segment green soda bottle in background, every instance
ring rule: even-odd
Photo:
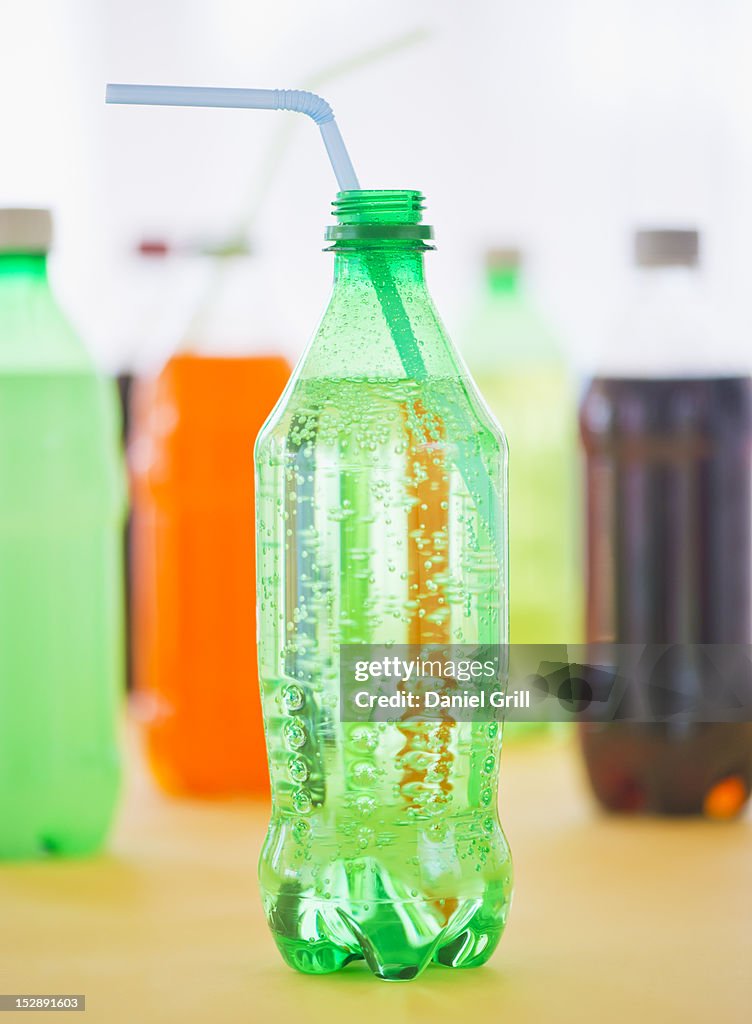
[[[423,280],[423,253],[431,230],[421,224],[422,196],[414,191],[341,191],[333,207],[339,223],[328,231],[335,259],[334,292],[321,324],[257,443],[257,554],[261,684],[273,796],[272,816],[259,867],[266,917],[285,962],[306,973],[323,974],[362,958],[374,974],[387,980],[414,979],[430,961],[449,967],[478,966],[491,957],[506,923],[512,884],[510,853],[498,819],[497,793],[501,732],[497,722],[419,721],[396,712],[396,722],[352,723],[341,719],[339,662],[344,644],[499,644],[507,641],[506,532],[506,445],[444,332]]]
[[[466,325],[462,350],[480,392],[504,430],[510,448],[509,483],[510,643],[515,644],[572,644],[581,643],[581,580],[579,522],[579,475],[576,390],[573,376],[554,334],[528,298],[522,284],[521,253],[515,249],[495,249],[487,252],[485,292]],[[545,723],[508,722],[507,737],[542,731]]]
[[[45,853],[78,854],[93,851],[103,842],[112,818],[119,786],[117,731],[122,669],[122,562],[121,533],[124,509],[124,485],[118,439],[117,398],[113,387],[96,374],[85,350],[55,302],[47,278],[46,257],[51,235],[51,218],[46,210],[0,209],[0,561],[0,858],[27,858]]]

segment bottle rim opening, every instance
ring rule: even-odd
[[[387,240],[424,241],[433,238],[433,227],[421,223],[425,203],[423,194],[416,190],[392,190],[352,190],[339,192],[332,205],[332,211],[339,224],[327,227],[325,236],[328,241],[369,240]]]

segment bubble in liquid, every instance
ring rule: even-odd
[[[297,820],[292,829],[294,837],[300,842],[302,842],[309,838],[311,829],[309,823],[304,820]]]
[[[307,740],[307,735],[304,726],[299,722],[295,720],[285,722],[283,731],[285,741],[290,748],[298,749],[304,746]]]
[[[378,769],[372,762],[364,761],[354,763],[351,768],[351,779],[354,784],[363,786],[372,784],[376,782],[378,778]]]
[[[442,814],[451,798],[448,795],[441,792],[433,792],[423,802],[423,808],[426,813],[432,815]]]
[[[350,739],[350,746],[355,749],[365,752],[372,752],[377,748],[379,740],[377,732],[373,728],[366,726],[361,726],[353,730]]]
[[[426,751],[413,749],[404,754],[395,764],[397,768],[402,769],[408,767],[413,770],[425,772],[435,764],[436,758],[434,754]]]
[[[436,842],[441,841],[445,838],[447,829],[446,822],[442,819],[432,821],[428,829],[428,838]]]
[[[362,795],[356,798],[354,802],[354,807],[358,814],[365,818],[370,816],[374,811],[376,809],[377,803],[375,799],[369,796]]]
[[[303,707],[305,700],[305,696],[301,688],[294,684],[289,684],[282,690],[282,699],[286,709],[289,712],[298,711]]]

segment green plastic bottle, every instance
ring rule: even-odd
[[[84,854],[99,848],[111,822],[119,786],[117,728],[122,672],[122,565],[121,532],[124,509],[124,485],[118,439],[117,399],[113,386],[96,375],[88,356],[55,302],[47,280],[46,259],[52,224],[46,210],[0,210],[0,589],[0,858],[27,858],[47,853]]]
[[[464,331],[463,353],[484,400],[503,426],[510,447],[510,643],[515,644],[577,644],[581,642],[582,596],[579,531],[579,488],[576,391],[573,377],[554,334],[527,297],[522,283],[521,256],[516,249],[495,249],[486,254],[486,288]],[[543,730],[545,723],[507,722],[507,736],[520,736]]]
[[[341,720],[339,658],[342,644],[500,644],[507,640],[506,535],[506,447],[503,435],[486,410],[439,321],[423,279],[423,253],[431,230],[421,223],[422,195],[411,191],[340,191],[333,207],[339,224],[328,231],[335,259],[335,288],[323,320],[257,442],[257,552],[261,683],[273,798],[271,822],[260,860],[260,882],[269,926],[286,963],[306,973],[323,974],[363,958],[376,976],[390,980],[415,978],[430,961],[453,968],[481,965],[493,953],[505,925],[512,889],[511,859],[496,809],[501,730],[496,722],[430,722],[348,723]]]

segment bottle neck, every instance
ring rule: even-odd
[[[423,265],[423,245],[412,240],[409,244],[404,240],[337,243],[333,248],[335,256],[335,278],[332,296],[321,323],[298,368],[297,376],[301,378],[346,377],[350,376],[417,380],[429,377],[455,378],[462,375],[453,347],[444,330],[425,284]]]
[[[697,289],[702,287],[702,277],[697,266],[663,266],[661,267],[640,267],[635,269],[635,284],[638,291],[646,295],[661,295],[682,297],[687,295],[696,293]]]
[[[519,269],[515,267],[496,267],[492,266],[488,268],[487,277],[487,284],[490,293],[496,296],[510,296],[518,293],[520,289],[520,278]]]
[[[0,280],[12,281],[21,278],[33,278],[41,280],[47,280],[47,253],[12,253],[0,252]]]
[[[600,359],[600,374],[604,376],[625,377],[673,377],[714,376],[726,371],[727,355],[723,351],[723,339],[717,336],[714,322],[706,302],[701,274],[696,266],[673,266],[636,267],[623,311],[615,323],[611,338]]]
[[[334,276],[335,286],[350,285],[370,285],[387,271],[395,283],[403,287],[425,287],[423,255],[424,245],[411,242],[392,242],[370,242],[366,244],[350,243],[346,245],[339,244],[334,247]]]
[[[58,307],[47,277],[47,254],[0,253],[0,373],[15,372],[90,371],[90,361],[74,330]]]

